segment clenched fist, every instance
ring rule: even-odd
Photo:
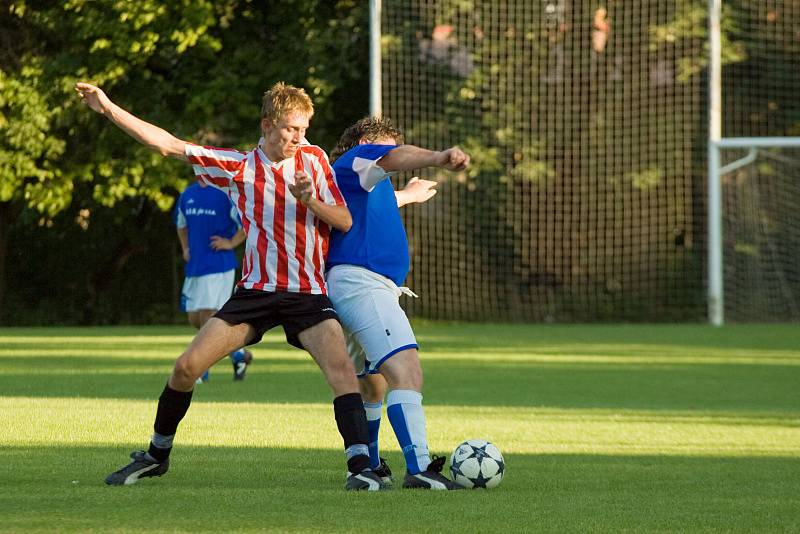
[[[302,171],[295,172],[295,183],[288,186],[291,193],[295,196],[298,201],[304,205],[307,205],[312,196],[312,184],[306,173]]]
[[[441,158],[439,165],[441,167],[451,171],[460,171],[464,170],[469,166],[470,156],[457,147],[453,147],[439,153]]]

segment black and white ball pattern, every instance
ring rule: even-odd
[[[497,486],[501,481],[504,475],[505,467],[503,456],[495,445],[485,440],[477,439],[471,439],[460,444],[454,451],[450,458],[450,468],[453,480],[466,488],[491,488]]]

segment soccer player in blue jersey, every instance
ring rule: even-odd
[[[236,258],[234,249],[244,241],[245,237],[237,211],[226,194],[201,182],[195,182],[184,190],[176,205],[176,226],[185,265],[184,271],[185,277],[181,297],[181,309],[187,313],[190,324],[199,330],[228,300],[232,293],[235,281]],[[252,353],[244,348],[240,348],[229,355],[233,365],[233,380],[244,380],[248,365],[252,362]],[[196,382],[203,383],[210,378],[207,370]]]
[[[407,317],[399,304],[399,296],[404,293],[414,295],[403,286],[410,264],[407,239],[398,208],[404,204],[427,201],[435,194],[435,182],[415,178],[402,190],[395,192],[389,178],[391,172],[436,167],[460,172],[469,166],[470,157],[455,146],[440,152],[403,144],[403,133],[388,120],[379,118],[364,118],[346,130],[331,154],[338,184],[352,215],[353,223],[348,233],[332,231],[327,263],[327,279],[329,295],[346,331],[349,350],[357,371],[369,427],[371,468],[388,484],[392,474],[378,452],[378,435],[383,399],[386,398],[388,417],[403,452],[407,469],[402,487],[441,490],[462,489],[458,485],[441,474],[445,458],[433,458],[429,455],[422,398],[423,375],[418,355],[418,346]]]

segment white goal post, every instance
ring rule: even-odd
[[[369,111],[371,117],[380,117],[382,114],[382,89],[381,50],[381,0],[370,0],[369,5],[370,35],[370,61],[369,65],[370,91]]]

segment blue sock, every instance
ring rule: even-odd
[[[430,462],[426,432],[424,412],[422,406],[422,394],[412,390],[392,390],[387,397],[387,414],[405,458],[407,470],[411,474],[417,474],[427,469]]]
[[[380,458],[379,453],[378,438],[382,412],[382,402],[372,403],[364,402],[368,426],[369,438],[369,445],[370,467],[374,469],[380,466]]]
[[[240,348],[230,354],[230,358],[234,361],[233,362],[237,364],[243,361],[245,357],[245,350],[244,348]]]

